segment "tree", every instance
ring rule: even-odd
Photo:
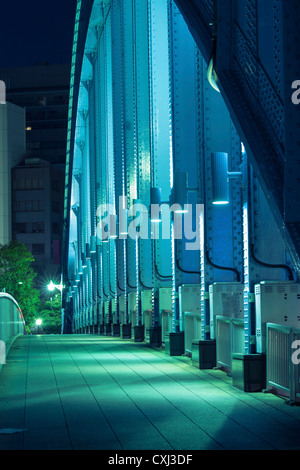
[[[27,249],[25,245],[17,242],[12,242],[5,245],[0,245],[0,291],[4,291],[13,296],[18,303],[22,311],[26,324],[30,326],[37,314],[37,309],[40,303],[39,292],[34,286],[34,281],[36,274],[31,265],[33,263],[34,259],[32,255]]]
[[[47,301],[41,302],[38,315],[42,320],[42,329],[43,333],[48,334],[54,333],[57,334],[61,333],[61,293],[54,295],[51,299]]]

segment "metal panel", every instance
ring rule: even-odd
[[[172,312],[172,288],[168,287],[162,287],[160,288],[159,289],[159,312],[166,311]]]
[[[266,353],[266,324],[271,322],[279,325],[299,328],[300,322],[300,285],[292,282],[283,282],[279,283],[275,282],[263,282],[255,286],[255,298],[256,320],[256,335],[257,353]]]
[[[225,320],[221,318],[216,318],[216,353],[217,365],[226,369],[231,369],[231,343],[230,338],[231,334],[231,328],[230,321],[227,319]]]
[[[141,300],[142,322],[143,326],[144,324],[145,332],[145,338],[147,342],[150,338],[150,334],[149,332],[153,325],[153,304],[152,300],[153,294],[152,290],[145,290],[141,292]]]
[[[216,317],[221,316],[234,319],[244,319],[244,304],[243,294],[244,286],[240,283],[215,283],[209,286],[210,310],[210,331],[211,339],[216,339]]]
[[[182,316],[185,311],[193,312],[201,315],[201,303],[200,299],[201,293],[201,284],[184,284],[179,287],[179,295],[180,311]]]

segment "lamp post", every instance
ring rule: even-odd
[[[50,290],[52,293],[55,289],[56,287],[61,293],[64,287],[61,282],[61,284],[54,284],[52,280],[51,280],[47,287],[48,287],[49,292]]]
[[[56,289],[57,289],[60,291],[61,295],[61,304],[62,302],[62,292],[65,287],[62,283],[62,282],[59,284],[54,284],[52,280],[51,280],[49,284],[47,286],[49,291],[52,292]],[[62,307],[62,303],[61,305],[61,309],[62,327],[62,332],[63,330],[63,326],[64,310]],[[51,296],[51,300],[52,302],[52,298]],[[79,275],[79,272],[78,273]],[[52,306],[51,307],[52,309]]]
[[[38,328],[38,333],[39,335],[40,327],[41,323],[42,325],[42,319],[37,319],[36,321],[36,325]]]

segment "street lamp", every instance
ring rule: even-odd
[[[38,328],[38,335],[39,333],[40,325],[42,325],[42,319],[37,319],[36,321],[36,325]]]
[[[56,287],[61,293],[64,287],[61,282],[61,284],[54,284],[53,281],[50,281],[50,282],[47,287],[48,287],[48,290],[52,292],[53,291],[55,290]]]

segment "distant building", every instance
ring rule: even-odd
[[[63,213],[62,215],[64,191],[64,174],[65,168],[68,114],[70,71],[70,65],[50,65],[46,63],[41,63],[34,66],[0,69],[0,78],[6,85],[6,100],[25,109],[26,121],[26,156],[22,163],[18,160],[12,173],[13,207],[12,238],[25,244],[32,253],[35,259],[34,268],[38,272],[37,286],[41,287],[52,278],[59,280],[61,265],[60,261]]]
[[[9,243],[12,239],[11,182],[11,170],[14,166],[18,165],[25,155],[26,150],[25,139],[25,113],[23,109],[10,103],[0,104],[0,245]]]
[[[26,245],[27,249],[32,253],[35,260],[33,266],[38,274],[37,281],[37,286],[42,290],[51,279],[59,279],[60,271],[61,241],[60,243],[62,228],[62,200],[64,189],[64,173],[63,169],[50,164],[45,160],[34,158],[27,158],[12,170],[12,221],[13,239]]]
[[[51,65],[42,63],[34,66],[13,68],[4,68],[0,69],[0,80],[4,81],[6,85],[6,100],[26,109],[26,132],[27,154],[34,157],[42,158],[52,163],[65,164],[66,148],[67,128],[69,93],[70,71],[70,65]]]

